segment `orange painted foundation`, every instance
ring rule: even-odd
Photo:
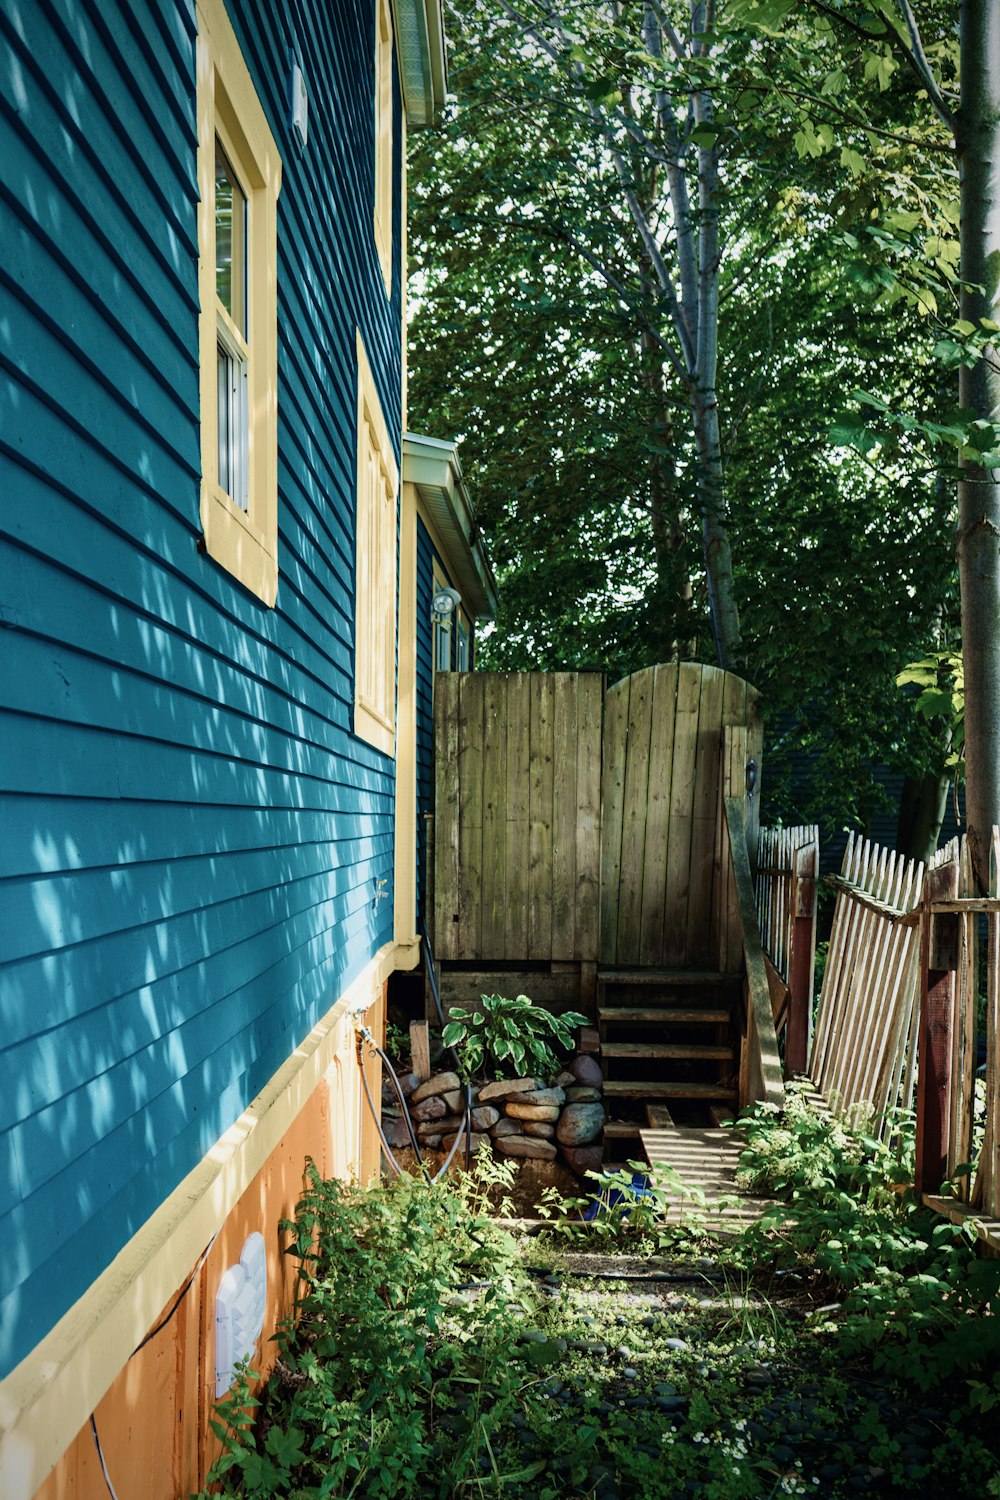
[[[359,1080],[353,1032],[345,1025],[343,1041],[327,1073],[223,1224],[187,1291],[180,1293],[196,1265],[192,1265],[142,1345],[126,1364],[95,1410],[94,1419],[110,1480],[120,1500],[178,1500],[200,1490],[220,1447],[208,1424],[214,1410],[214,1295],[225,1270],[237,1261],[248,1235],[258,1230],[267,1243],[267,1311],[254,1367],[266,1378],[278,1352],[271,1338],[279,1322],[292,1313],[298,1262],[284,1253],[279,1221],[292,1215],[305,1184],[304,1163],[311,1156],[324,1175],[369,1180],[379,1171],[379,1139]],[[36,1495],[35,1500],[110,1500],[93,1432],[88,1423],[78,1434]],[[366,1058],[365,1069],[374,1102],[379,1103],[382,1068],[377,1058]],[[368,1012],[367,1022],[375,1036],[384,1035],[384,1000]]]

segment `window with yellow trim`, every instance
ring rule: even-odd
[[[374,232],[375,242],[387,296],[391,293],[392,259],[392,217],[393,152],[392,81],[393,37],[391,12],[389,0],[376,0],[375,33],[375,49]]]
[[[390,755],[394,752],[395,728],[396,609],[396,520],[398,485],[398,470],[366,353],[358,334],[356,607],[355,611],[355,733]]]
[[[276,281],[277,200],[281,182],[281,161],[222,0],[198,0],[198,73],[197,88],[199,211],[199,336],[202,474],[200,511],[206,551],[264,603],[273,606],[277,592],[277,314]]]

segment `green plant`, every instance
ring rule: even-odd
[[[511,1237],[477,1211],[491,1187],[510,1185],[510,1168],[489,1161],[453,1186],[404,1175],[392,1183],[364,1188],[322,1178],[312,1161],[307,1163],[307,1186],[294,1220],[283,1221],[289,1252],[301,1261],[297,1319],[279,1332],[280,1356],[259,1400],[249,1394],[252,1372],[241,1371],[232,1393],[221,1403],[213,1426],[225,1449],[208,1477],[227,1496],[316,1500],[329,1496],[394,1497],[459,1491],[479,1470],[497,1426],[508,1419],[535,1373],[506,1359],[531,1291]]]
[[[913,1178],[913,1120],[903,1112],[894,1120],[891,1145],[814,1109],[805,1095],[792,1088],[784,1116],[761,1106],[740,1122],[748,1137],[739,1172],[742,1185],[769,1188],[783,1199],[744,1232],[733,1254],[735,1262],[755,1271],[766,1265],[803,1270],[844,1298],[837,1319],[839,1345],[848,1356],[871,1355],[875,1367],[928,1390],[962,1373],[991,1372],[1000,1357],[1000,1326],[990,1307],[1000,1288],[1000,1263],[978,1258],[974,1224],[956,1225],[925,1210],[906,1186]]]
[[[398,1071],[404,1063],[409,1063],[411,1050],[408,1032],[391,1021],[386,1021],[384,1049],[387,1055]]]
[[[494,994],[482,996],[480,1008],[474,1011],[452,1008],[449,1023],[443,1031],[443,1045],[455,1048],[459,1057],[462,1077],[468,1080],[480,1075],[488,1060],[499,1071],[510,1069],[516,1077],[552,1078],[560,1065],[552,1044],[566,1050],[571,1047],[573,1030],[586,1023],[586,1017],[572,1011],[557,1017],[522,994],[512,999]]]
[[[545,1188],[537,1212],[549,1222],[552,1233],[572,1238],[584,1234],[601,1242],[602,1249],[617,1248],[632,1254],[655,1254],[705,1233],[704,1223],[705,1195],[697,1188],[685,1184],[675,1169],[664,1163],[653,1165],[631,1160],[624,1169],[586,1172],[595,1185],[591,1196],[564,1196],[554,1187]],[[600,1207],[585,1225],[584,1214],[596,1201]],[[681,1219],[670,1214],[681,1207]]]

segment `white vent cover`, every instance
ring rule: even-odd
[[[228,1268],[221,1279],[216,1298],[216,1398],[220,1399],[231,1389],[235,1375],[235,1366],[242,1360],[252,1358],[263,1327],[266,1297],[266,1248],[263,1236],[255,1231],[246,1241],[237,1264]]]

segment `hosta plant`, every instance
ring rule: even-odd
[[[451,1008],[449,1023],[443,1033],[444,1045],[455,1048],[463,1077],[468,1080],[481,1075],[488,1065],[500,1073],[522,1077],[551,1078],[559,1069],[559,1060],[553,1045],[567,1051],[571,1046],[573,1030],[586,1023],[586,1016],[571,1011],[557,1017],[522,994],[512,999],[494,994],[481,996],[480,1007],[473,1011]]]

